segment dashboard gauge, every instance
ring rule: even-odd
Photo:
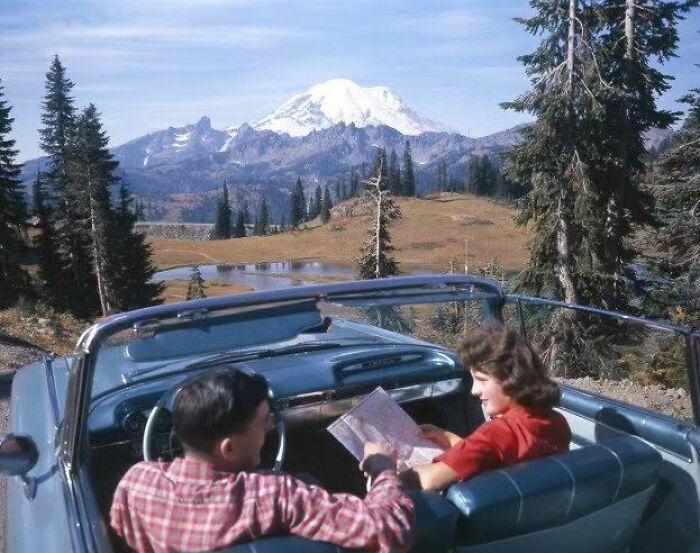
[[[145,427],[146,421],[146,417],[143,413],[139,412],[135,412],[127,415],[123,418],[122,423],[122,427],[128,432],[134,434],[139,434],[143,433]]]

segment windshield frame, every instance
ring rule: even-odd
[[[60,431],[59,456],[67,474],[72,476],[77,474],[84,445],[92,386],[98,353],[106,339],[118,332],[132,328],[140,323],[173,317],[186,319],[225,309],[301,300],[334,301],[361,300],[364,293],[376,298],[378,292],[387,298],[415,289],[426,293],[420,297],[428,301],[432,290],[437,296],[448,289],[457,289],[466,295],[477,290],[486,299],[487,317],[498,319],[506,297],[502,289],[496,282],[486,278],[470,275],[426,275],[325,284],[204,299],[182,303],[163,305],[141,309],[112,316],[88,328],[81,336],[76,346],[67,389],[64,422]]]

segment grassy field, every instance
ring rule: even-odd
[[[404,217],[391,228],[393,244],[397,249],[395,256],[404,271],[410,271],[412,266],[429,267],[439,272],[453,259],[463,264],[466,250],[471,273],[498,256],[505,271],[518,271],[524,266],[527,256],[526,245],[529,235],[528,229],[516,228],[513,222],[513,210],[482,198],[445,193],[433,197],[398,199]],[[352,266],[366,237],[367,218],[362,216],[344,217],[336,214],[326,226],[313,222],[306,228],[278,235],[219,241],[197,241],[151,238],[155,262],[159,269],[195,264],[234,263],[248,263],[299,260],[310,260],[348,266]]]

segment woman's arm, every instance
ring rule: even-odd
[[[421,424],[419,426],[425,439],[444,449],[452,447],[462,440],[461,437],[453,433],[431,424]]]
[[[413,468],[403,472],[398,476],[404,486],[411,489],[434,490],[442,490],[459,480],[458,474],[444,462],[436,462],[432,463],[414,466]]]

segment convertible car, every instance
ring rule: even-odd
[[[269,437],[265,452],[267,468],[310,473],[330,490],[363,494],[365,485],[354,458],[327,432],[328,425],[380,385],[420,423],[433,423],[465,436],[484,422],[485,415],[470,393],[470,372],[461,366],[453,350],[461,334],[478,325],[499,320],[514,327],[551,354],[558,342],[546,330],[555,317],[566,316],[591,329],[591,343],[572,340],[557,354],[572,361],[556,364],[563,391],[561,408],[575,435],[568,453],[489,472],[438,493],[415,493],[418,516],[418,537],[414,551],[517,552],[700,551],[700,453],[699,408],[700,335],[667,324],[579,306],[507,294],[492,280],[466,275],[395,278],[304,287],[171,304],[115,315],[87,329],[70,358],[47,358],[18,372],[12,384],[10,433],[0,439],[0,470],[9,476],[6,530],[8,552],[125,551],[125,546],[108,528],[108,512],[115,486],[128,468],[142,459],[171,458],[182,452],[172,432],[170,409],[183,382],[222,365],[241,366],[265,376],[271,385],[277,430]],[[575,379],[586,375],[611,381],[632,382],[641,375],[664,369],[688,390],[692,405],[683,419],[578,389]],[[228,548],[228,552],[338,551],[336,547],[283,535]]]

